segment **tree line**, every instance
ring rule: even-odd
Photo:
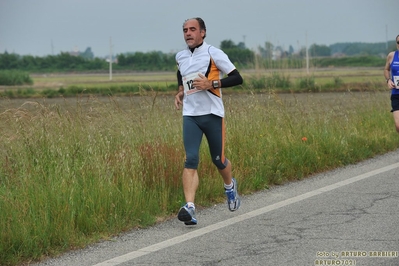
[[[17,70],[31,72],[55,72],[88,71],[107,71],[109,67],[109,62],[102,58],[95,57],[89,46],[83,53],[74,54],[66,52],[62,52],[57,55],[50,55],[42,57],[29,55],[21,55],[5,52],[0,55],[0,70]],[[303,68],[305,65],[306,47],[296,51],[290,45],[287,51],[280,46],[275,46],[271,43],[267,42],[255,51],[248,49],[243,42],[237,44],[230,40],[225,40],[221,42],[220,47],[229,57],[234,64],[241,69],[261,67],[262,68]],[[346,55],[358,58],[357,64],[367,64],[363,66],[378,66],[383,65],[384,59],[388,52],[396,49],[396,44],[393,40],[387,43],[339,43],[328,46],[313,44],[308,48],[308,52],[311,58],[313,66],[324,66],[323,60],[327,62],[329,66],[345,62],[350,63],[356,61],[356,59],[346,60],[330,58],[335,55],[341,58]],[[172,71],[176,70],[175,54],[171,53],[165,53],[158,51],[147,52],[123,53],[115,56],[115,62],[112,67],[116,71]]]

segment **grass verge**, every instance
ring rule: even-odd
[[[127,97],[123,98],[109,97],[104,101],[94,97],[79,98],[74,102],[67,101],[52,105],[33,101],[0,113],[0,203],[0,265],[13,265],[56,255],[70,249],[83,247],[87,244],[136,227],[146,227],[175,214],[184,201],[180,179],[184,160],[184,152],[181,137],[181,113],[174,109],[171,96],[154,95],[147,97]],[[379,92],[368,92],[329,94],[291,94],[283,96],[275,93],[271,90],[267,93],[256,93],[248,90],[246,94],[225,94],[227,136],[226,153],[233,164],[233,171],[240,184],[240,192],[244,194],[263,189],[292,180],[299,180],[313,174],[356,162],[398,148],[399,142],[389,110],[389,94]],[[200,187],[196,198],[198,206],[207,206],[224,200],[222,182],[208,155],[205,138],[201,147],[200,178]]]

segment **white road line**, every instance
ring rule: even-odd
[[[206,234],[245,220],[250,219],[255,217],[291,204],[296,203],[309,198],[353,183],[370,177],[379,174],[386,172],[399,167],[399,163],[395,163],[351,178],[314,190],[270,205],[223,221],[173,238],[161,242],[111,259],[94,265],[95,266],[103,266],[118,265],[142,256],[144,256],[169,247]]]

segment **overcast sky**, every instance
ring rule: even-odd
[[[0,0],[0,53],[6,52],[24,55],[44,56],[77,49],[82,52],[89,46],[95,55],[101,57],[109,54],[111,37],[113,54],[138,51],[145,52],[154,51],[175,52],[185,47],[182,31],[182,25],[185,19],[198,16],[203,18],[207,27],[207,43],[219,47],[222,40],[231,40],[235,43],[244,42],[248,48],[254,49],[268,41],[287,50],[291,44],[295,50],[308,44],[330,45],[341,42],[363,42],[372,43],[395,39],[399,32],[399,0],[218,0],[187,1],[182,0]]]

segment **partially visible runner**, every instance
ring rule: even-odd
[[[237,191],[237,181],[232,175],[232,164],[225,156],[224,151],[225,134],[224,115],[224,108],[221,88],[234,86],[242,84],[243,80],[240,74],[224,52],[217,48],[207,44],[204,40],[206,36],[206,27],[204,21],[200,18],[193,18],[185,21],[183,25],[183,35],[188,48],[177,53],[176,58],[178,69],[177,75],[178,83],[178,90],[174,102],[177,109],[183,106],[183,139],[186,156],[182,179],[186,204],[179,210],[178,219],[188,225],[197,225],[194,202],[196,191],[199,184],[199,179],[197,169],[199,162],[199,151],[203,133],[206,137],[209,145],[210,154],[213,162],[223,179],[229,211],[236,211],[240,206],[240,198]]]
[[[386,62],[384,70],[384,76],[386,80],[388,88],[391,89],[391,103],[392,111],[396,130],[399,134],[399,34],[396,37],[396,44],[397,50],[389,53],[386,59]]]

